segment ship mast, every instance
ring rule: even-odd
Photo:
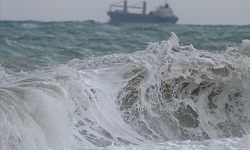
[[[130,8],[131,9],[140,9],[142,10],[142,14],[146,15],[146,9],[147,5],[146,1],[144,1],[141,3],[139,3],[143,5],[141,6],[136,6],[139,4],[130,6],[129,7],[128,2],[127,0],[123,0],[125,1],[120,2],[117,4],[111,4],[109,10],[111,12],[112,12],[112,8],[122,8],[122,10],[124,13],[128,13],[128,9]],[[123,5],[119,3],[122,3],[123,2]]]
[[[145,16],[146,12],[146,1],[143,1],[143,9],[142,14],[144,14]]]
[[[124,10],[122,11],[127,12],[128,9],[127,0],[124,0]]]
[[[2,18],[2,7],[3,3],[2,5],[2,0],[0,0],[0,21]]]

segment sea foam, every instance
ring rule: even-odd
[[[9,73],[1,71],[0,102],[0,148],[8,150],[19,149],[52,149],[56,150],[67,149],[77,150],[86,149],[202,149],[249,149],[249,116],[250,112],[249,89],[249,57],[240,51],[242,47],[248,50],[249,42],[244,40],[241,47],[235,48],[237,51],[211,52],[196,49],[191,45],[183,46],[179,44],[178,38],[173,32],[169,40],[160,42],[150,43],[146,50],[127,54],[117,54],[73,60],[64,65],[58,65],[27,72]]]

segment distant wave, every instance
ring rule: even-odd
[[[94,56],[99,56],[110,55],[116,53],[131,53],[143,50],[147,47],[149,42],[158,42],[169,38],[170,32],[174,31],[179,37],[184,45],[192,44],[199,49],[205,49],[211,51],[223,51],[228,47],[238,47],[242,39],[250,39],[250,30],[249,26],[224,26],[194,25],[168,25],[164,24],[160,25],[155,24],[147,25],[121,25],[117,26],[108,24],[91,21],[46,22],[32,21],[0,21],[0,64],[4,67],[16,72],[21,71],[28,71],[43,67],[48,67],[53,65],[64,64],[73,59],[83,59]]]

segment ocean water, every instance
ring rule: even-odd
[[[78,22],[46,22],[24,21],[20,22],[8,21],[1,21],[0,26],[0,150],[87,150],[103,149],[112,150],[141,150],[150,149],[161,150],[165,149],[172,150],[250,150],[250,145],[250,40],[250,26],[216,26],[194,25],[123,25],[117,26],[90,21]]]

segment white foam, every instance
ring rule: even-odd
[[[107,149],[196,149],[206,150],[211,149],[219,150],[230,149],[248,149],[249,136],[238,138],[216,139],[225,136],[215,124],[227,120],[228,116],[224,109],[229,94],[239,90],[243,96],[238,100],[246,105],[241,114],[248,118],[250,113],[248,98],[250,93],[249,80],[249,60],[227,53],[213,53],[197,50],[190,46],[180,46],[178,37],[172,32],[170,40],[159,43],[151,43],[146,51],[129,54],[120,54],[82,60],[75,60],[66,65],[57,66],[47,69],[8,75],[0,69],[0,83],[5,83],[0,85],[0,136],[0,148],[6,149],[52,149],[56,150],[67,149],[77,150],[84,149],[98,149],[97,146],[107,146]],[[200,142],[190,141],[180,141],[181,137],[180,124],[177,119],[170,118],[176,131],[169,127],[164,117],[166,113],[178,110],[180,102],[190,106],[198,113],[200,125],[196,128],[184,128],[192,135],[199,135],[204,129],[212,139]],[[130,81],[141,74],[143,79],[137,86],[140,99],[132,106],[134,109],[124,112],[119,108],[121,104],[118,97],[119,92],[130,93],[129,89],[123,91]],[[209,93],[214,89],[207,87],[199,94],[190,96],[195,86],[199,84],[205,81],[212,84],[224,85],[222,93],[215,99],[217,108],[210,114],[206,101]],[[179,98],[174,98],[172,102],[166,103],[163,99],[160,87],[163,81],[176,86],[172,90],[176,90],[181,82],[176,81],[180,77],[189,81],[190,85],[184,93],[177,93]],[[237,115],[232,114],[229,118],[241,125],[245,132],[249,134],[250,126],[238,120]],[[140,110],[137,115],[127,119],[123,113],[131,113],[136,110]],[[242,47],[248,50],[250,46],[249,41],[242,41]],[[152,134],[158,137],[151,141],[148,137]],[[123,146],[126,142],[139,145]],[[147,89],[155,85],[151,92]],[[137,121],[142,121],[137,124],[132,124]],[[166,139],[173,140],[166,143]],[[214,124],[209,124],[208,120]]]
[[[250,40],[246,39],[242,41],[242,46],[245,48],[250,48]]]
[[[164,149],[171,150],[215,150],[249,150],[250,148],[250,144],[249,146],[250,141],[249,136],[247,136],[241,139],[237,138],[218,139],[208,140],[200,142],[194,141],[171,141],[166,143],[156,144],[151,144],[153,145],[147,144],[135,146],[119,147],[113,147],[108,149],[115,150],[131,150],[129,149],[138,150],[160,150]]]
[[[242,48],[242,53],[245,55],[250,56],[250,40],[246,39],[244,41],[243,39],[241,46],[242,46],[241,50]]]

